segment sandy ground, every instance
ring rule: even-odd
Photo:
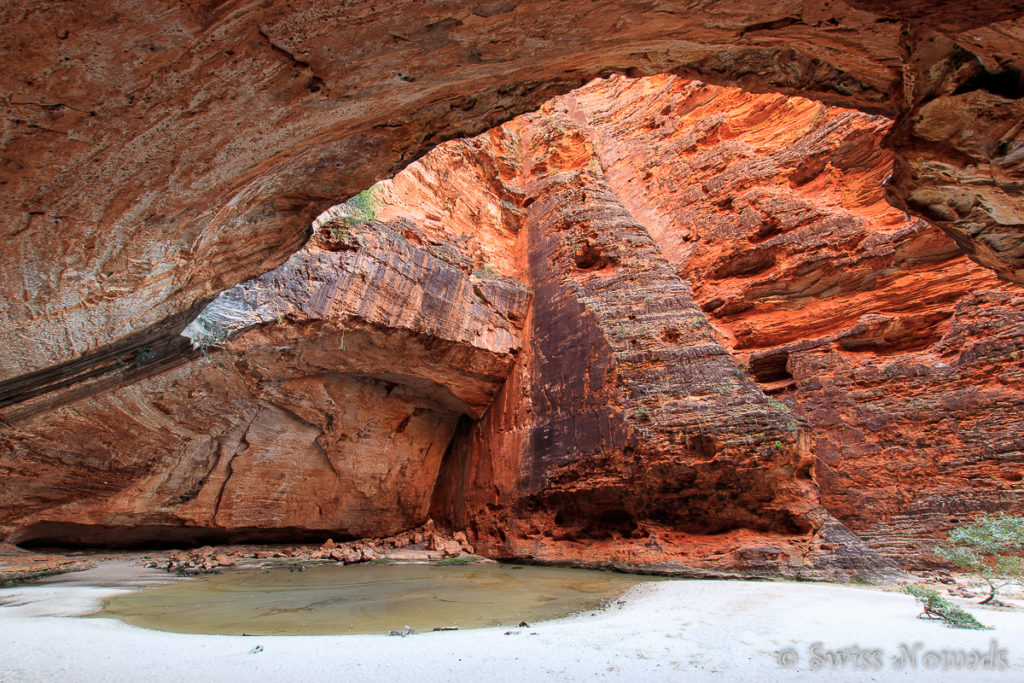
[[[918,611],[911,597],[872,588],[800,583],[701,581],[674,581],[641,585],[608,610],[518,628],[426,633],[406,637],[366,636],[244,637],[179,635],[135,628],[114,620],[78,617],[93,610],[103,597],[150,580],[166,580],[166,573],[132,569],[126,563],[57,578],[46,584],[0,590],[0,681],[232,681],[499,681],[594,680],[617,681],[1024,681],[1024,611],[972,608],[976,617],[996,630],[982,632],[962,631],[915,618]],[[953,658],[957,651],[996,653],[981,664],[1008,665],[1005,670],[970,669]]]

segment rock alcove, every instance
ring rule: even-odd
[[[185,330],[186,338],[151,344],[10,403],[0,524],[7,541],[29,544],[137,545],[387,536],[432,519],[469,532],[477,550],[493,556],[706,575],[784,575],[818,579],[872,574],[925,563],[934,538],[966,510],[1022,508],[1024,303],[1020,290],[967,258],[943,231],[886,203],[882,185],[894,159],[881,145],[892,120],[785,95],[760,95],[669,75],[603,78],[476,137],[445,143],[395,176],[315,219],[311,240],[278,268],[221,293]]]
[[[3,99],[0,296],[0,536],[19,543],[192,543],[388,533],[429,516],[468,530],[487,554],[711,574],[779,574],[817,578],[927,562],[931,540],[964,513],[1021,508],[1021,295],[1024,267],[1020,129],[1024,32],[1018,3],[828,1],[713,3],[588,2],[364,3],[58,3],[15,0],[0,8]],[[306,248],[309,222],[330,204],[408,166],[364,203],[325,217]],[[179,334],[204,309],[198,345]]]

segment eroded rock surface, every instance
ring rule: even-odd
[[[468,529],[473,547],[484,554],[701,575],[833,578],[886,574],[898,563],[926,563],[928,546],[958,515],[981,509],[1021,510],[1023,334],[1020,291],[965,257],[941,230],[885,203],[882,186],[893,158],[881,145],[890,120],[782,95],[756,95],[668,76],[602,80],[476,138],[448,143],[372,190],[372,211],[336,208],[315,222],[312,242],[274,271],[224,292],[189,328],[197,348],[183,340],[148,357],[117,355],[1,409],[8,424],[0,460],[8,485],[0,495],[0,527],[10,540],[156,538],[201,543],[244,538],[293,540],[298,536],[379,537],[435,519],[452,529]]]
[[[501,385],[517,349],[530,294],[519,281],[495,275],[483,279],[408,242],[395,228],[410,230],[412,222],[325,225],[323,234],[276,271],[225,293],[193,326],[200,329],[199,350],[184,353],[177,367],[150,377],[131,377],[127,367],[123,384],[54,408],[51,394],[10,408],[2,415],[10,424],[0,455],[5,483],[0,499],[0,525],[17,541],[128,544],[143,542],[197,542],[247,538],[273,540],[331,531],[344,537],[385,535],[423,522],[440,462],[460,415],[479,417]]]
[[[891,198],[943,226],[974,259],[1012,279],[1024,282],[1020,204],[1022,26],[1019,3],[774,1],[767,3],[709,0],[694,3],[589,1],[369,2],[201,3],[13,0],[0,7],[3,101],[0,281],[0,404],[94,372],[111,361],[152,348],[157,363],[176,352],[165,348],[203,305],[226,288],[278,266],[303,243],[309,221],[328,205],[397,170],[444,139],[482,131],[607,72],[641,75],[670,72],[755,90],[809,95],[831,103],[899,116],[889,143],[896,153]]]
[[[816,477],[825,507],[878,550],[905,563],[931,563],[930,548],[949,526],[980,511],[1024,511],[1024,344],[1020,289],[1003,283],[959,254],[950,239],[922,220],[912,219],[884,202],[879,186],[889,170],[889,154],[877,145],[889,121],[796,98],[758,96],[666,78],[653,78],[582,89],[565,99],[593,138],[612,187],[634,215],[644,223],[681,276],[692,283],[695,297],[734,358],[761,388],[794,408],[816,437]]]
[[[527,328],[527,345],[508,383],[483,421],[458,435],[439,483],[434,510],[457,527],[469,525],[477,537],[477,546],[497,555],[625,567],[653,566],[674,573],[736,575],[842,576],[845,570],[883,569],[885,565],[821,508],[812,478],[814,440],[790,407],[767,396],[740,369],[715,334],[689,288],[606,181],[601,160],[564,100],[505,128],[522,158],[519,177],[526,214],[520,239],[526,267],[525,278],[535,293]]]

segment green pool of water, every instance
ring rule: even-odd
[[[599,607],[602,602],[620,595],[631,586],[651,578],[607,572],[549,567],[484,564],[456,566],[430,565],[366,565],[314,567],[302,572],[285,570],[238,570],[150,587],[110,598],[97,615],[116,618],[144,628],[183,633],[239,635],[311,635],[385,633],[408,626],[421,632],[440,627],[475,628],[545,620]]]

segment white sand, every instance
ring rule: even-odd
[[[866,588],[816,584],[703,581],[677,581],[643,585],[610,610],[510,630],[505,628],[417,634],[407,637],[367,636],[243,637],[181,635],[138,629],[113,620],[73,617],[91,611],[100,599],[120,589],[80,586],[81,580],[0,590],[0,673],[0,681],[226,681],[247,683],[261,681],[508,681],[517,683],[546,680],[665,681],[959,681],[1024,681],[1024,612],[971,609],[981,621],[997,628],[986,632],[960,631],[915,618],[918,611],[909,596]],[[1008,671],[926,670],[924,652],[931,650],[988,650],[993,640],[1007,653]],[[810,671],[810,649],[817,641],[825,651],[854,647],[881,651],[881,669],[856,672],[853,665]],[[903,644],[913,650],[917,643],[917,668],[896,669],[893,660]],[[794,669],[779,666],[776,652],[792,647],[800,663]],[[262,652],[249,653],[259,644]]]

